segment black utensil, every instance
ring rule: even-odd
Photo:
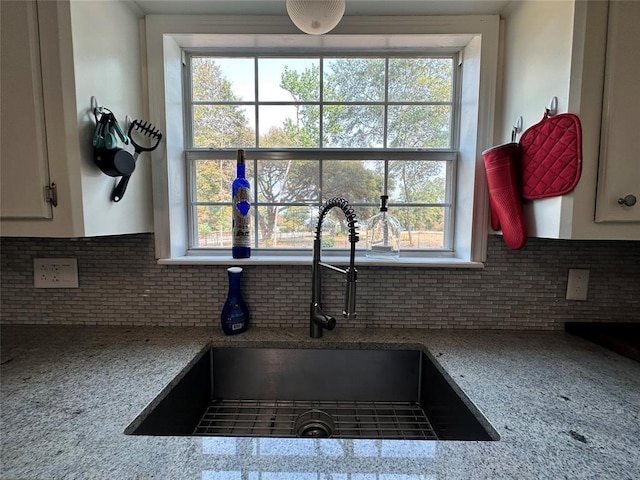
[[[150,123],[139,120],[135,120],[129,125],[128,136],[135,149],[134,158],[135,163],[140,153],[153,151],[157,148],[162,138],[162,133]],[[123,197],[125,193],[131,174],[122,176],[112,193],[111,200],[118,203]],[[139,143],[150,142],[145,146]]]

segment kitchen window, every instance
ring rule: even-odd
[[[148,64],[150,120],[165,132],[164,149],[153,152],[154,227],[157,257],[162,264],[228,264],[231,260],[227,226],[230,216],[229,182],[234,175],[236,150],[244,147],[253,191],[253,257],[235,262],[243,264],[310,264],[313,223],[317,222],[317,207],[330,196],[342,195],[354,204],[360,222],[377,212],[380,194],[390,195],[390,212],[405,225],[403,255],[393,265],[481,267],[486,251],[488,207],[481,151],[493,144],[493,114],[495,106],[499,20],[498,16],[343,18],[335,34],[316,36],[300,34],[288,18],[230,17],[150,16],[145,19]],[[331,241],[323,253],[339,264],[344,257],[339,216],[327,220],[324,232],[332,228]],[[348,81],[356,81],[358,72],[366,76],[361,88],[346,89]],[[439,75],[446,79],[432,92],[426,80]],[[197,75],[226,80],[216,86],[212,81],[193,82]],[[364,237],[359,244],[360,263],[378,263],[364,257]],[[423,76],[400,75],[419,64]],[[425,128],[416,134],[417,124]]]
[[[189,213],[190,245],[192,251],[228,253],[231,246],[231,208],[229,187],[235,175],[236,148],[247,150],[247,174],[253,186],[252,211],[252,252],[259,255],[262,250],[289,252],[312,248],[319,205],[337,195],[346,198],[355,208],[361,225],[378,212],[381,194],[390,195],[389,214],[394,215],[404,228],[401,234],[401,251],[404,256],[452,250],[457,134],[457,55],[409,54],[398,55],[346,53],[337,55],[291,54],[266,55],[242,53],[231,56],[198,52],[185,56],[185,109],[190,208]],[[323,240],[326,250],[349,248],[345,225],[339,214],[327,217]],[[364,230],[359,246],[361,250],[365,245]]]

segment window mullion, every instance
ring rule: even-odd
[[[389,93],[389,57],[385,58],[384,77],[384,106],[383,113],[384,117],[383,124],[383,147],[387,149],[388,121],[388,115]],[[386,192],[386,185],[385,190]]]
[[[388,122],[389,82],[389,57],[385,58],[384,77],[384,102],[383,113],[384,117],[383,122],[383,148],[388,148]],[[383,185],[383,195],[388,195],[389,181],[389,159],[385,159],[384,162]]]
[[[318,143],[320,148],[322,149],[324,145],[324,71],[324,56],[320,56],[319,61],[319,85],[320,89],[319,94],[319,136]],[[318,181],[319,187],[318,198],[319,204],[323,204],[324,192],[324,184],[323,180],[324,160],[319,158],[318,171],[319,178]]]
[[[324,114],[323,116],[324,108],[324,58],[322,55],[319,59],[319,77],[319,89],[320,87],[319,96],[320,94],[319,101],[319,147],[323,149],[324,143],[324,137],[323,133],[324,129]]]
[[[260,133],[260,127],[259,104],[259,86],[258,77],[259,73],[258,69],[259,61],[257,55],[254,59],[254,112],[256,125],[255,132],[255,144],[256,148],[260,147],[259,139]]]
[[[253,235],[253,239],[252,243],[254,248],[259,248],[259,242],[258,201],[258,170],[257,157],[250,160],[253,164],[253,178],[252,199],[254,220],[252,233]],[[259,101],[259,63],[257,54],[254,58],[254,110],[256,126],[255,131],[255,144],[256,148],[260,148],[260,124]]]

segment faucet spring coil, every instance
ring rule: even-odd
[[[325,217],[330,210],[335,207],[340,208],[346,217],[349,230],[349,242],[354,243],[359,241],[358,227],[355,211],[351,204],[346,199],[339,197],[333,197],[326,201],[324,205],[320,209],[319,220],[316,229],[316,239],[321,239],[321,228]]]

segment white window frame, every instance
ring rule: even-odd
[[[401,257],[428,257],[453,250],[453,225],[455,213],[455,175],[457,159],[459,113],[459,72],[457,67],[452,69],[451,96],[448,101],[431,102],[427,99],[422,103],[416,102],[390,101],[386,98],[374,103],[385,109],[382,146],[377,148],[324,147],[322,134],[323,122],[320,114],[320,146],[309,148],[264,148],[260,146],[259,120],[256,124],[254,140],[256,146],[209,148],[192,145],[193,127],[192,106],[208,102],[193,100],[189,87],[184,90],[186,143],[185,150],[190,191],[189,206],[190,244],[188,256],[220,255],[220,247],[201,247],[197,245],[198,228],[196,205],[218,205],[226,203],[201,201],[196,198],[196,163],[200,160],[235,159],[237,148],[245,148],[247,165],[253,165],[254,178],[248,178],[254,186],[258,183],[257,170],[253,164],[254,160],[306,160],[319,162],[319,170],[327,162],[334,160],[356,160],[363,161],[373,159],[386,163],[396,160],[412,160],[437,162],[444,165],[447,180],[444,199],[435,203],[414,203],[389,201],[389,205],[418,208],[441,208],[446,211],[443,232],[444,242],[441,248],[401,250]],[[388,121],[387,108],[397,105],[446,105],[450,107],[449,127],[450,131],[449,141],[446,147],[416,149],[408,148],[389,148],[387,142]],[[259,58],[299,58],[324,60],[332,58],[336,55],[329,51],[285,51],[278,55],[253,48],[249,50],[231,51],[224,52],[207,50],[186,51],[184,85],[190,86],[192,81],[191,58],[209,56],[213,58],[227,56],[252,60],[256,66],[254,73],[255,88],[257,88]],[[423,50],[414,52],[404,52],[370,51],[339,51],[340,58],[374,58],[383,60],[387,63],[394,58],[443,58],[455,63],[458,57],[456,49],[449,52]],[[252,255],[282,255],[293,256],[301,254],[292,248],[279,249],[254,246],[255,239],[252,233]],[[259,119],[260,106],[287,103],[281,102],[262,101],[257,97],[250,100],[223,103],[248,106],[255,112],[255,118]],[[296,202],[291,206],[314,206],[318,212],[323,199],[319,198],[315,201]],[[350,202],[359,215],[361,207],[379,207],[379,202],[356,203]],[[388,168],[384,167],[384,189],[373,194],[386,194],[389,178]],[[356,255],[359,261],[363,257],[364,233],[361,229],[361,238]],[[332,102],[319,99],[305,104],[317,105],[320,111]],[[260,207],[257,191],[253,189],[252,206]],[[346,247],[343,252],[327,251],[327,255],[345,256],[349,253]],[[253,217],[254,234],[258,227],[258,217]],[[388,88],[389,77],[385,76],[385,93]],[[358,221],[361,226],[366,219],[358,215]],[[301,250],[303,255],[312,248],[310,243],[308,248]],[[230,207],[231,199],[227,198],[226,205]],[[228,254],[229,247],[225,247],[223,254]],[[346,198],[351,201],[347,191]]]
[[[354,45],[396,45],[399,49],[420,46],[446,49],[459,48],[463,70],[461,99],[459,152],[456,183],[454,251],[390,262],[361,258],[358,263],[371,264],[449,267],[482,267],[485,259],[488,228],[488,201],[481,152],[493,144],[498,58],[499,16],[387,17],[345,17],[331,34],[316,36],[301,34],[286,17],[270,17],[268,22],[262,17],[230,16],[176,16],[150,15],[145,20],[147,54],[150,121],[166,133],[163,147],[152,153],[155,239],[158,262],[165,264],[284,264],[310,264],[312,251],[301,255],[262,255],[243,260],[232,260],[230,253],[204,256],[190,255],[187,222],[187,172],[184,155],[184,124],[182,82],[183,48],[263,45],[277,50],[279,45],[325,45],[337,47],[348,42],[351,50]],[[348,260],[338,256],[331,261],[338,263]]]

